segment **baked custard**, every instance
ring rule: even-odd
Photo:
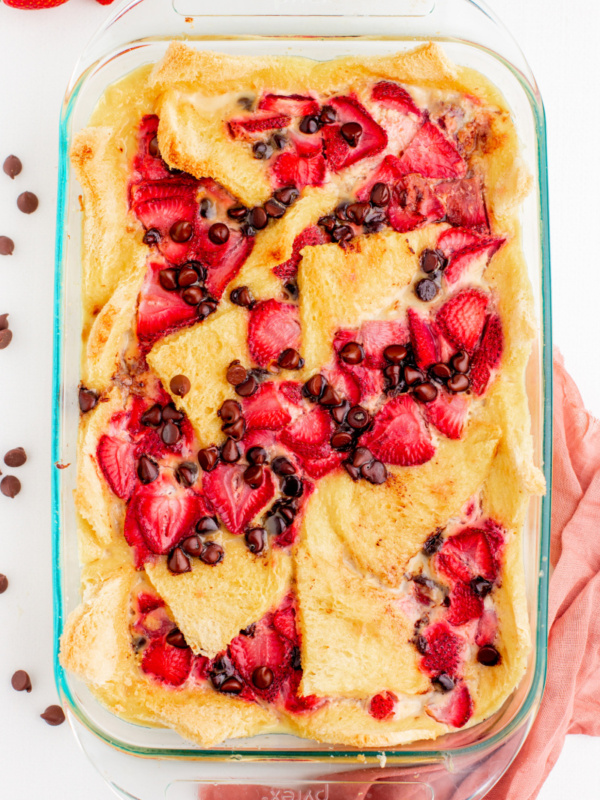
[[[536,329],[520,234],[519,205],[531,187],[509,111],[497,89],[479,74],[451,63],[435,43],[382,58],[345,58],[324,62],[288,57],[239,58],[172,43],[160,64],[143,67],[106,90],[88,126],[74,137],[72,161],[83,190],[83,337],[77,491],[83,598],[65,626],[60,658],[112,712],[135,723],[168,727],[201,746],[265,732],[284,731],[322,742],[368,747],[394,746],[472,726],[495,713],[525,672],[530,644],[520,540],[530,496],[545,491],[543,478],[533,461],[524,373]]]

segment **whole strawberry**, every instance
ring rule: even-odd
[[[6,5],[14,8],[31,10],[36,9],[43,9],[55,7],[61,5],[67,1],[65,0],[3,0]]]

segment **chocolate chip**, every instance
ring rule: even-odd
[[[2,494],[12,499],[18,495],[21,489],[21,484],[18,478],[9,474],[0,481],[0,490]]]
[[[276,515],[268,516],[264,524],[267,531],[271,536],[277,537],[284,531],[287,526],[285,521],[280,516]]]
[[[57,705],[49,705],[46,709],[40,716],[49,726],[57,726],[61,724],[65,721],[65,715],[62,708]]]
[[[493,583],[480,576],[477,576],[470,581],[470,585],[476,595],[480,597],[485,597],[492,591]]]
[[[273,151],[272,147],[265,142],[261,141],[253,144],[252,148],[252,152],[255,159],[262,160],[268,159],[272,155]]]
[[[239,221],[244,219],[248,213],[248,209],[242,205],[238,205],[228,209],[227,214],[230,218]]]
[[[170,403],[162,409],[162,418],[165,422],[167,421],[178,422],[184,419],[184,414],[176,409],[173,403]]]
[[[468,354],[464,351],[460,351],[452,357],[451,362],[452,366],[456,372],[463,374],[468,372],[470,365],[470,360]]]
[[[78,396],[79,408],[82,413],[86,413],[93,409],[98,404],[98,397],[97,393],[84,387],[79,388]]]
[[[298,351],[292,348],[287,348],[278,356],[278,365],[284,369],[294,370],[301,369],[304,365],[304,359],[302,359]]]
[[[213,244],[220,245],[225,244],[229,240],[230,234],[228,226],[223,223],[218,222],[211,225],[208,231],[208,237]]]
[[[177,443],[181,437],[181,433],[179,429],[176,424],[172,421],[168,421],[164,426],[161,433],[161,437],[163,441],[166,445],[173,445]]]
[[[360,477],[360,471],[355,467],[353,465],[350,461],[343,461],[343,465],[345,469],[352,479],[355,481]]]
[[[336,110],[332,106],[328,105],[324,105],[321,110],[320,115],[320,121],[322,125],[326,125],[334,123],[336,121],[337,115]]]
[[[192,306],[198,306],[206,296],[204,289],[196,285],[184,289],[181,296],[185,303]]]
[[[274,192],[274,196],[278,201],[287,206],[291,205],[299,196],[299,191],[295,187],[291,186],[289,187],[285,187]]]
[[[384,207],[389,204],[391,197],[389,187],[384,183],[378,182],[372,188],[370,196],[370,202],[375,206],[380,207]]]
[[[191,384],[188,378],[184,375],[176,375],[171,379],[170,384],[170,391],[177,396],[184,397],[190,390]]]
[[[438,390],[434,384],[430,382],[425,382],[416,386],[413,391],[415,398],[421,402],[428,403],[436,399],[438,394]]]
[[[247,286],[242,286],[231,291],[230,296],[230,300],[235,304],[242,307],[250,307],[254,301],[252,294]]]
[[[204,319],[208,316],[216,311],[217,305],[216,301],[212,300],[209,298],[202,302],[198,306],[198,316],[200,320]]]
[[[159,474],[159,468],[157,464],[153,459],[146,455],[142,455],[138,462],[137,473],[138,477],[143,484],[150,484],[158,478]]]
[[[222,546],[215,542],[208,542],[206,545],[200,555],[200,560],[207,565],[213,566],[221,562],[224,557],[224,550]]]
[[[193,535],[186,538],[180,543],[180,547],[188,554],[194,557],[199,557],[201,553],[204,546],[199,536]]]
[[[215,467],[219,459],[219,452],[216,446],[209,446],[209,447],[199,450],[197,458],[200,466],[204,471],[209,472]]]
[[[219,529],[219,525],[217,520],[213,517],[207,516],[203,516],[196,524],[196,530],[199,534],[204,535],[209,534],[215,532]]]
[[[286,210],[286,206],[281,203],[273,198],[267,201],[264,205],[264,210],[268,216],[277,219],[281,218],[285,214]]]
[[[372,462],[374,458],[370,450],[367,447],[361,446],[356,448],[352,457],[352,465],[358,469]]]
[[[245,540],[249,550],[255,554],[260,554],[264,549],[266,545],[266,532],[264,528],[260,527],[255,527],[245,532]]]
[[[296,469],[292,462],[287,458],[283,456],[279,456],[274,459],[271,465],[271,467],[274,473],[282,477],[296,474]]]
[[[321,217],[318,221],[318,224],[324,228],[330,233],[333,231],[336,226],[336,218],[330,215]]]
[[[261,465],[265,463],[267,459],[267,452],[263,447],[259,446],[253,446],[246,451],[246,458],[249,464],[257,464]]]
[[[14,241],[10,238],[4,235],[0,237],[0,255],[12,255],[14,251]]]
[[[315,401],[319,400],[328,384],[325,378],[321,374],[316,374],[309,379],[304,385],[304,392],[311,400]]]
[[[158,244],[161,240],[161,235],[159,230],[155,228],[151,228],[144,233],[143,242],[148,245],[154,245]]]
[[[158,141],[158,137],[155,135],[150,141],[148,147],[148,151],[151,157],[158,158],[160,155],[160,151]]]
[[[202,218],[213,218],[215,215],[215,208],[213,202],[209,198],[205,197],[200,201],[199,211]]]
[[[169,645],[178,649],[187,649],[188,645],[186,640],[182,632],[177,628],[175,628],[167,634],[166,641]]]
[[[440,250],[424,249],[420,256],[420,266],[423,272],[427,273],[431,273],[439,269],[443,269],[447,263],[444,255]]]
[[[384,348],[383,354],[386,361],[393,365],[399,365],[407,356],[408,352],[405,346],[398,344],[394,344]]]
[[[9,326],[8,319],[9,314],[7,313],[5,314],[0,315],[0,331],[8,329]]]
[[[429,369],[432,375],[442,380],[446,380],[452,376],[452,372],[446,363],[439,363],[434,365]]]
[[[427,278],[420,280],[416,285],[415,290],[419,299],[424,302],[430,302],[436,297],[439,291],[439,288],[435,281]]]
[[[350,408],[350,404],[347,400],[343,400],[339,406],[330,408],[330,414],[333,419],[338,425],[342,425],[346,418],[348,412]]]
[[[2,594],[7,590],[9,582],[8,583],[8,579],[5,574],[0,574],[0,594]]]
[[[283,495],[290,497],[298,498],[302,496],[304,489],[302,480],[297,475],[289,475],[284,478],[281,484],[281,490]]]
[[[357,405],[350,409],[347,415],[346,422],[352,428],[356,430],[361,430],[367,427],[371,421],[371,417],[367,410],[362,407]]]
[[[243,397],[247,397],[253,395],[257,391],[258,387],[258,383],[256,379],[253,375],[249,375],[247,379],[241,383],[235,386],[235,390],[237,394]]]
[[[268,218],[267,214],[263,208],[258,206],[251,210],[249,214],[248,219],[249,224],[257,230],[262,230],[267,226],[268,222]]]
[[[198,282],[198,275],[196,271],[193,267],[189,267],[183,266],[177,276],[176,274],[176,279],[179,287],[184,288],[191,286]],[[159,278],[160,280],[160,273]]]
[[[458,373],[451,378],[447,382],[447,386],[449,390],[455,393],[465,392],[470,386],[470,382],[466,375]]]
[[[183,574],[191,571],[191,564],[188,557],[179,546],[173,549],[167,560],[167,565],[170,572],[174,574]]]
[[[140,420],[142,425],[153,428],[157,428],[162,422],[162,408],[160,404],[155,404],[145,412],[141,416]]]
[[[234,360],[229,366],[227,370],[226,377],[227,380],[231,385],[236,386],[245,382],[248,377],[247,370],[240,364],[239,360]]]
[[[296,514],[296,510],[292,504],[293,501],[287,499],[278,501],[272,506],[271,511],[281,516],[286,525],[290,525],[294,520]]]
[[[385,466],[380,460],[374,460],[369,464],[364,465],[360,470],[362,477],[366,478],[371,483],[377,485],[384,483],[387,478],[387,471]]]
[[[401,366],[392,364],[385,367],[383,371],[385,377],[388,384],[388,388],[394,388],[398,386],[401,380],[402,372]]]
[[[438,687],[444,692],[448,692],[452,690],[455,686],[455,681],[451,676],[446,673],[440,673],[439,675],[432,679],[432,683]]]
[[[425,655],[427,653],[428,647],[427,639],[421,634],[419,634],[414,637],[413,642],[417,650],[421,655]]]
[[[479,648],[477,655],[477,661],[481,664],[485,666],[491,667],[496,665],[500,662],[501,658],[500,654],[496,648],[490,643]]]
[[[349,450],[351,448],[353,441],[352,433],[348,431],[338,430],[331,437],[330,444],[333,449],[339,451]]]
[[[342,242],[349,241],[354,235],[351,226],[343,225],[338,227],[334,228],[331,234],[333,241],[338,242]]]
[[[220,685],[219,690],[224,693],[232,694],[237,695],[241,693],[243,689],[243,685],[241,681],[235,677],[231,677],[226,680]]]
[[[406,383],[410,386],[423,381],[425,377],[423,373],[418,369],[409,365],[404,368],[404,379]]]
[[[327,384],[324,389],[319,400],[320,404],[327,407],[332,407],[341,405],[342,400],[338,394],[331,385]]]
[[[255,669],[252,674],[252,682],[257,689],[264,690],[270,687],[274,679],[274,673],[269,667],[261,666]]]
[[[236,441],[240,441],[242,438],[246,430],[246,424],[244,419],[241,417],[233,422],[226,424],[222,426],[222,430],[226,435],[231,437]]]
[[[194,484],[197,478],[198,472],[198,467],[194,462],[186,461],[187,462],[182,462],[176,470],[175,475],[178,482],[184,487],[188,488]]]
[[[365,355],[363,347],[358,343],[353,341],[347,343],[340,351],[339,356],[342,361],[350,365],[356,365],[361,363],[364,359]]]
[[[12,339],[13,335],[12,331],[9,329],[0,330],[0,350],[6,349],[10,343]]]
[[[13,675],[11,679],[11,684],[13,689],[20,692],[22,691],[31,692],[32,688],[31,681],[29,676],[27,672],[23,670],[17,670]]]
[[[244,480],[252,489],[256,489],[260,487],[264,481],[264,469],[262,465],[251,465],[244,471],[243,476]]]
[[[169,268],[160,271],[158,276],[161,287],[167,291],[175,291],[178,287],[178,275],[176,269]]]
[[[244,109],[248,111],[253,110],[254,102],[253,98],[246,96],[242,96],[237,99],[237,103]]]
[[[342,136],[346,141],[350,147],[355,148],[358,144],[362,135],[363,130],[361,125],[356,122],[349,122],[342,125],[340,129],[340,132]]]
[[[443,538],[443,534],[442,530],[438,530],[430,535],[425,542],[422,548],[423,553],[428,556],[432,555],[439,550],[442,544]]]
[[[180,220],[173,224],[169,231],[170,238],[177,243],[184,243],[190,240],[193,235],[193,225],[188,221],[184,220]]]
[[[230,399],[224,401],[218,412],[218,416],[227,424],[238,421],[242,415],[241,405],[237,401]]]
[[[228,437],[221,449],[221,457],[224,462],[229,463],[235,463],[240,459],[241,455],[238,445],[232,437]]]
[[[369,203],[358,202],[360,203],[354,203],[349,205],[346,210],[347,218],[351,221],[359,225],[363,224],[370,209]]]
[[[299,128],[302,133],[309,134],[313,134],[317,133],[321,126],[321,124],[319,116],[313,115],[304,116],[299,125]]]
[[[6,175],[13,179],[22,172],[22,163],[18,157],[14,155],[9,155],[5,160],[3,164],[3,170]]]
[[[17,199],[17,205],[20,211],[26,214],[31,214],[37,210],[39,203],[37,196],[31,192],[27,191],[20,194]]]

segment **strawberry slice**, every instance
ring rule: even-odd
[[[425,642],[425,652],[420,662],[421,669],[433,678],[443,672],[449,675],[456,675],[465,652],[466,643],[464,639],[450,628],[444,620],[430,626],[421,632]]]
[[[383,374],[380,368],[373,368],[368,366],[365,352],[365,360],[359,365],[350,365],[340,360],[338,364],[340,370],[348,376],[351,382],[346,381],[346,389],[341,388],[342,383],[341,378],[333,369],[336,390],[340,384],[340,393],[352,402],[367,403],[371,400],[380,396],[384,389],[384,381]],[[362,330],[346,330],[338,330],[334,337],[334,350],[338,353],[348,342],[355,341],[362,345],[363,337]],[[375,359],[376,346],[372,339],[372,346],[371,357]]]
[[[483,599],[474,592],[470,584],[459,581],[452,588],[449,596],[450,602],[450,606],[446,618],[451,625],[458,626],[462,625],[473,619],[477,619],[482,615],[484,608]]]
[[[435,568],[453,581],[461,581],[467,583],[473,578],[481,577],[493,582],[497,576],[499,568],[498,561],[491,548],[489,535],[486,531],[478,528],[467,528],[452,536],[448,537],[434,558]]]
[[[352,372],[352,367],[345,369],[349,365],[341,364],[335,364],[334,366],[323,369],[322,373],[329,383],[340,396],[354,405],[359,404],[363,395],[358,380]],[[380,383],[377,379],[378,395],[380,392]],[[366,380],[372,380],[369,374]],[[369,369],[368,373],[375,373]]]
[[[386,147],[388,140],[385,130],[375,122],[368,112],[360,103],[355,96],[335,97],[327,103],[336,110],[338,124],[327,125],[322,129],[324,141],[325,156],[329,169],[338,172],[367,157],[375,155],[380,152]],[[357,123],[361,130],[360,137],[355,147],[351,147],[342,134],[342,127],[349,123]]]
[[[369,201],[372,189],[376,183],[383,183],[389,186],[395,185],[403,177],[399,165],[399,158],[393,155],[387,155],[381,162],[376,169],[372,170],[368,178],[356,189],[355,194],[357,199],[362,202]]]
[[[151,642],[144,652],[141,664],[142,671],[171,686],[180,686],[185,682],[191,671],[193,656],[190,648],[183,648],[173,647],[163,640]]]
[[[283,430],[280,437],[281,442],[295,453],[307,461],[313,459],[327,459],[332,453],[329,443],[330,438],[333,432],[333,423],[329,414],[323,407],[317,406],[316,408],[301,415]]]
[[[329,455],[323,458],[305,459],[303,462],[304,469],[307,475],[315,480],[317,480],[323,477],[339,467],[347,454],[337,452],[330,449]]]
[[[244,236],[239,229],[231,227],[228,241],[224,244],[214,244],[208,236],[208,232],[214,220],[207,221],[203,220],[198,224],[198,233],[194,240],[193,252],[192,256],[198,259],[207,269],[206,287],[210,295],[216,299],[220,299],[227,285],[233,280],[252,251],[254,244],[254,238]]]
[[[281,381],[278,386],[280,392],[289,402],[296,406],[302,406],[303,400],[302,385],[294,381]]]
[[[470,372],[471,388],[475,394],[482,395],[486,390],[491,377],[491,371],[498,367],[503,351],[503,334],[501,321],[499,315],[493,314],[488,317],[481,343],[475,352],[472,360]]]
[[[430,705],[425,708],[427,713],[439,722],[458,728],[463,727],[471,717],[473,713],[473,701],[466,685],[461,681],[447,696],[443,702]]]
[[[502,236],[484,239],[457,252],[452,255],[444,272],[444,279],[450,285],[457,282],[468,272],[471,279],[475,280],[481,277],[491,258],[503,244],[505,240]]]
[[[407,90],[398,84],[388,81],[380,81],[373,87],[371,95],[372,100],[381,104],[386,107],[395,109],[404,113],[420,115],[420,111]]]
[[[475,644],[480,647],[481,647],[487,644],[492,644],[496,638],[498,630],[498,620],[495,610],[489,609],[484,611],[479,620],[475,637]]]
[[[481,233],[489,233],[489,222],[484,198],[482,182],[478,176],[454,181],[437,184],[434,191],[446,205],[446,219],[451,225],[473,229]]]
[[[195,200],[188,191],[178,195],[156,198],[139,203],[135,206],[135,213],[146,230],[157,230],[159,238],[157,244],[159,250],[165,258],[175,264],[181,263],[187,259],[193,238],[185,242],[177,242],[172,239],[170,232],[175,223],[186,222],[193,225],[197,214],[197,205]]]
[[[136,476],[135,453],[135,447],[124,433],[122,437],[103,434],[98,443],[96,454],[98,463],[106,480],[114,494],[122,500],[128,500],[133,492]]]
[[[159,201],[171,198],[182,197],[193,204],[199,183],[194,178],[180,177],[172,177],[167,179],[148,181],[143,181],[137,184],[132,185],[130,189],[130,200],[133,211],[137,213],[137,207],[151,201]]]
[[[486,313],[489,300],[488,295],[476,289],[465,289],[453,295],[437,312],[436,321],[442,331],[454,345],[460,349],[464,349],[472,353],[480,338],[486,319]]]
[[[134,177],[144,180],[157,180],[170,177],[171,173],[158,151],[156,138],[159,122],[158,115],[147,115],[142,118],[138,131],[138,148],[134,160]]]
[[[184,302],[179,293],[167,291],[160,285],[159,278],[160,271],[165,268],[165,263],[150,263],[146,273],[139,297],[137,315],[137,336],[146,351],[159,339],[183,327],[189,326],[198,320],[197,308]]]
[[[365,365],[372,368],[381,369],[387,365],[382,352],[391,344],[406,344],[409,340],[409,330],[404,322],[392,320],[390,321],[370,321],[363,323],[360,330],[362,343],[365,353]]]
[[[300,325],[297,305],[279,302],[273,299],[269,299],[258,303],[251,308],[248,329],[248,343],[250,352],[257,365],[264,367],[270,365],[287,348],[299,349],[300,343]]]
[[[406,175],[399,180],[392,193],[392,200],[387,209],[390,225],[398,232],[405,232],[430,223],[443,219],[445,212],[444,206],[436,196],[427,182],[420,175]]]
[[[287,95],[267,94],[261,98],[257,109],[270,112],[276,114],[283,114],[293,117],[301,117],[309,115],[314,115],[319,113],[319,103],[311,97],[297,94]]]
[[[296,626],[296,612],[293,594],[289,594],[283,601],[281,605],[274,614],[272,621],[273,626],[279,634],[289,640],[293,644],[297,644],[298,636]]]
[[[375,417],[373,428],[361,439],[361,443],[369,448],[375,457],[388,464],[410,466],[422,464],[430,460],[436,451],[415,399],[408,395],[401,395],[388,401]]]
[[[139,570],[143,569],[145,563],[156,561],[156,555],[149,549],[147,545],[136,517],[132,514],[126,513],[124,528],[124,537],[127,543],[133,549],[133,557],[135,569]]]
[[[243,414],[246,424],[247,430],[260,429],[278,430],[286,426],[292,419],[285,397],[281,395],[278,387],[274,382],[270,381],[260,386],[253,396],[243,399]]]
[[[264,478],[260,488],[252,489],[244,480],[243,476],[246,466],[220,464],[211,471],[203,474],[203,488],[206,496],[219,515],[230,532],[236,534],[242,534],[248,525],[254,518],[273,498],[275,490],[271,470],[264,470]]]
[[[371,716],[379,720],[387,720],[393,717],[395,705],[398,699],[395,694],[385,691],[372,697],[368,709]]]
[[[460,439],[463,433],[469,405],[468,399],[462,395],[452,395],[444,391],[439,391],[436,399],[424,405],[424,412],[428,421],[441,433],[451,439]]]
[[[417,366],[422,369],[425,369],[438,361],[438,355],[435,336],[430,326],[414,309],[409,308],[407,313],[410,338]]]
[[[280,130],[288,127],[292,119],[287,114],[263,112],[243,117],[229,120],[228,125],[230,135],[235,139],[248,139],[254,134],[259,134],[267,131]]]
[[[164,607],[165,603],[163,599],[157,595],[152,594],[149,592],[141,592],[137,597],[138,606],[140,614],[144,615],[156,609]]]
[[[291,137],[291,149],[287,149],[274,160],[271,169],[271,180],[274,187],[279,188],[293,186],[300,190],[306,186],[322,186],[325,180],[326,168],[326,163],[323,155],[320,136],[311,138],[297,135]]]
[[[272,702],[277,700],[292,669],[291,662],[293,645],[286,637],[281,635],[270,623],[273,617],[269,615],[256,624],[253,636],[239,635],[232,640],[229,646],[229,652],[237,673],[241,676],[246,685],[246,690],[250,695],[262,698]],[[262,667],[271,670],[273,676],[270,685],[265,688],[258,688],[253,680],[254,672]]]
[[[283,280],[290,280],[295,278],[297,274],[299,264],[302,257],[300,253],[304,247],[321,245],[326,243],[327,239],[323,230],[318,226],[309,226],[295,237],[292,248],[292,255],[289,260],[280,264],[273,268],[273,273]]]
[[[443,232],[439,237],[437,243],[437,249],[441,250],[446,258],[449,258],[456,253],[479,243],[482,241],[481,236],[468,228],[459,228],[451,227]]]
[[[405,150],[400,158],[398,166],[403,174],[417,173],[426,178],[435,179],[460,178],[466,174],[466,164],[455,147],[431,121],[426,121]]]

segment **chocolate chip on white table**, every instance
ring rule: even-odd
[[[2,235],[0,238],[0,255],[13,255],[15,245],[13,240],[9,236]]]
[[[0,350],[5,349],[11,343],[13,335],[12,331],[7,328],[0,331]]]
[[[9,583],[7,576],[3,574],[0,574],[0,594],[3,594],[7,590]]]
[[[23,447],[19,447],[9,450],[4,457],[4,463],[11,468],[16,468],[21,466],[26,463],[27,459],[26,453]]]
[[[57,726],[61,724],[65,721],[65,715],[62,708],[57,705],[49,705],[46,709],[40,716],[49,726]]]
[[[17,496],[21,490],[21,483],[17,477],[10,475],[6,475],[0,482],[0,490],[2,494],[11,499]]]
[[[11,154],[5,160],[3,164],[3,170],[6,175],[12,179],[13,179],[22,172],[22,163],[20,159],[16,156]]]
[[[32,687],[30,677],[26,671],[22,670],[17,670],[13,675],[11,679],[11,684],[14,690],[19,692],[24,691],[30,694]]]
[[[17,201],[17,206],[22,213],[31,214],[37,210],[39,203],[37,196],[33,193],[28,191],[25,191],[18,196]]]

